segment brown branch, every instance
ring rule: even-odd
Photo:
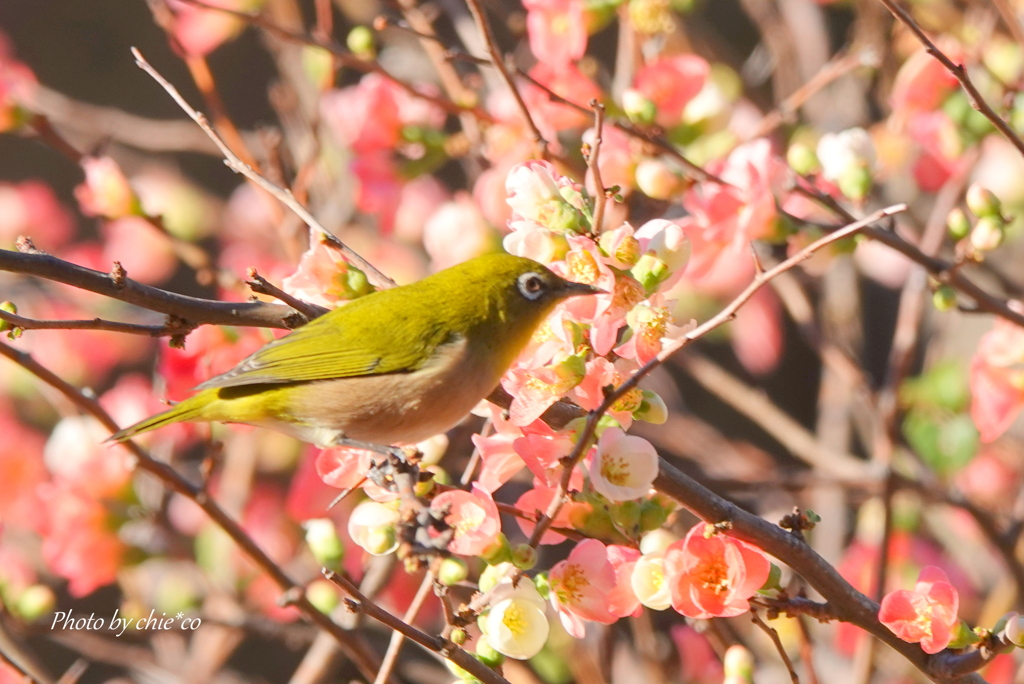
[[[606,190],[602,182],[599,165],[599,155],[602,141],[605,107],[595,99],[591,99],[590,105],[594,113],[594,126],[595,134],[593,143],[589,147],[589,153],[585,155],[587,163],[593,177],[595,204],[592,225],[592,231],[595,235],[601,233],[605,206],[607,199]]]
[[[373,684],[384,684],[388,680],[395,665],[402,646],[406,638],[400,631],[393,631],[389,644],[381,665]],[[403,622],[411,625],[415,620],[426,599],[431,593],[433,586],[433,579],[431,573],[425,573],[421,584],[402,618]]]
[[[0,310],[0,320],[8,323],[10,327],[23,330],[61,329],[66,330],[99,330],[157,337],[176,335],[186,335],[197,326],[172,317],[163,325],[149,325],[125,323],[97,318],[85,320],[43,320],[27,318]]]
[[[1024,29],[1017,15],[1015,10],[1007,0],[993,0],[993,2],[1017,45],[1024,45]]]
[[[1024,142],[1014,131],[1006,121],[999,116],[985,100],[972,81],[964,65],[955,63],[935,45],[906,10],[893,0],[880,0],[898,20],[902,22],[918,39],[925,47],[928,53],[938,60],[957,80],[965,91],[972,106],[994,125],[997,130],[1024,156]]]
[[[793,684],[799,684],[799,678],[796,672],[793,664],[784,647],[776,630],[768,625],[763,621],[755,610],[751,610],[751,621],[769,636],[787,669]]]
[[[259,302],[221,302],[177,294],[139,283],[127,277],[116,279],[109,274],[86,268],[37,251],[19,252],[0,250],[0,271],[31,275],[68,285],[181,319],[183,326],[196,326],[205,324],[234,325],[279,328],[292,328],[301,323],[301,316],[291,308],[278,304]]]
[[[330,311],[330,309],[299,299],[291,295],[274,285],[258,274],[255,268],[250,268],[247,272],[247,278],[245,282],[253,292],[270,296],[275,298],[302,314],[308,321],[312,320]]]
[[[431,652],[437,653],[465,670],[485,684],[509,684],[506,680],[460,647],[440,637],[431,636],[410,625],[388,612],[382,609],[366,598],[351,581],[343,575],[324,569],[323,573],[326,578],[340,587],[353,598],[347,601],[351,610],[360,612],[380,622]]]
[[[804,615],[808,616],[820,622],[829,622],[837,619],[829,603],[821,603],[802,597],[772,598],[765,596],[756,596],[751,599],[751,603],[766,608],[768,620],[772,620],[781,615],[793,618]]]
[[[487,47],[491,59],[491,63],[498,71],[502,79],[510,90],[515,100],[533,141],[541,158],[547,158],[548,143],[544,138],[536,124],[509,71],[501,54],[488,21],[479,0],[467,0],[468,6]]]
[[[241,174],[289,208],[311,228],[319,233],[337,249],[355,266],[364,272],[377,286],[385,288],[393,287],[395,283],[326,229],[289,191],[274,184],[241,160],[226,144],[210,125],[203,114],[191,107],[180,94],[175,87],[150,65],[136,48],[132,48],[132,53],[138,66],[149,74],[196,123],[211,139],[221,151],[225,158],[227,166],[234,171]]]
[[[306,597],[303,586],[295,582],[271,559],[227,512],[201,488],[193,485],[168,464],[156,460],[134,442],[129,440],[122,444],[134,455],[138,468],[156,477],[171,490],[187,498],[200,507],[280,589],[285,597],[309,620],[332,635],[365,676],[372,679],[379,666],[371,651],[359,636],[343,629],[328,616],[312,605]],[[97,401],[87,396],[24,353],[4,343],[0,343],[0,354],[13,362],[56,390],[82,411],[96,419],[113,434],[121,428]]]
[[[529,542],[535,548],[567,499],[569,484],[573,470],[587,452],[593,439],[599,420],[620,399],[638,386],[639,382],[655,368],[681,349],[731,320],[739,309],[762,287],[779,274],[788,271],[808,259],[817,251],[839,240],[856,234],[872,223],[906,210],[906,204],[899,204],[878,211],[812,243],[793,256],[755,277],[747,287],[717,314],[670,344],[665,345],[660,353],[614,390],[608,393],[599,407],[590,413],[571,454],[563,460],[563,471],[556,494],[544,516],[537,524]]]

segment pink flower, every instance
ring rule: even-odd
[[[523,428],[524,435],[513,442],[512,447],[536,478],[549,486],[555,486],[561,475],[561,466],[560,459],[570,454],[574,445],[573,439],[567,435],[557,433],[541,420],[537,420],[530,425]]]
[[[133,458],[123,446],[111,446],[104,443],[110,432],[91,416],[72,415],[62,419],[52,431],[44,449],[44,461],[55,480],[88,496],[95,498],[113,497],[120,493],[130,479],[133,467]]]
[[[163,347],[158,371],[167,384],[166,394],[169,399],[179,401],[189,395],[192,388],[218,374],[228,371],[244,358],[268,342],[259,331],[252,329],[230,329],[213,326],[202,326],[188,335],[186,349]]]
[[[527,12],[527,29],[531,51],[539,62],[560,66],[579,59],[585,52],[588,37],[584,17],[584,4],[582,0],[525,0],[523,4]]]
[[[97,216],[114,219],[139,213],[139,200],[117,162],[109,157],[94,157],[86,156],[80,160],[85,173],[85,182],[75,188],[74,193],[84,214],[88,216]]]
[[[445,522],[456,531],[448,547],[452,553],[469,556],[479,556],[491,545],[496,542],[501,531],[501,525],[497,507],[489,493],[474,483],[472,493],[459,490],[452,490],[444,492],[435,497],[431,503],[431,510],[446,512]]]
[[[933,110],[939,107],[950,93],[958,87],[958,81],[941,63],[922,48],[906,60],[900,68],[893,84],[891,103],[896,113],[907,113]]]
[[[781,359],[784,344],[781,315],[778,299],[772,290],[762,288],[740,309],[731,325],[732,343],[733,349],[741,363],[751,374],[760,375],[767,374],[776,368]]]
[[[970,365],[969,378],[972,397],[971,414],[983,442],[991,442],[1000,436],[1016,418],[1024,406],[1024,370],[1021,366],[1024,362],[1024,329],[1004,319],[997,318],[992,329],[982,337]],[[1020,308],[1020,304],[1014,303],[1014,308]]]
[[[509,411],[511,421],[514,425],[523,426],[533,423],[556,401],[581,382],[584,376],[584,364],[579,356],[571,356],[559,363],[534,369],[513,368],[502,378],[501,385],[514,397]]]
[[[518,434],[506,434],[498,433],[485,437],[475,433],[471,438],[475,447],[479,451],[482,463],[481,470],[477,482],[481,488],[489,493],[493,493],[525,466],[523,459],[517,454],[513,445],[519,438]]]
[[[205,56],[217,48],[224,42],[236,36],[246,25],[242,19],[220,11],[203,9],[179,0],[171,0],[170,4],[175,13],[172,33],[177,42],[188,56]],[[228,9],[245,12],[257,12],[263,0],[210,0],[207,4]]]
[[[35,489],[48,479],[42,456],[44,440],[41,435],[21,425],[15,418],[13,408],[4,403],[0,408],[0,433],[5,436],[0,442],[0,520],[12,526],[25,527],[34,525],[38,517],[44,515]]]
[[[690,626],[682,625],[675,625],[670,629],[670,634],[679,654],[681,667],[680,680],[689,684],[719,684],[723,682],[724,673],[722,664],[707,637]]]
[[[921,571],[914,590],[897,590],[886,595],[882,600],[878,619],[901,639],[910,643],[920,643],[923,651],[930,654],[938,653],[949,644],[958,621],[959,595],[943,571],[936,566],[927,566]]]
[[[177,261],[170,238],[142,217],[128,215],[111,221],[101,223],[104,259],[108,264],[116,260],[121,263],[131,278],[147,284],[155,284],[163,282],[172,275],[177,267]]]
[[[730,617],[749,611],[749,599],[767,581],[770,571],[770,564],[762,550],[722,533],[705,534],[714,528],[699,522],[689,532],[685,538],[670,545],[664,555],[664,569],[666,580],[670,583],[673,608],[685,616],[693,618]]]
[[[42,554],[48,568],[55,574],[69,580],[68,592],[75,597],[81,597],[115,580],[122,561],[125,548],[110,524],[109,514],[101,503],[64,484],[58,483],[45,483],[38,488],[47,516],[40,530],[43,537]]]
[[[635,88],[658,107],[656,120],[659,125],[669,128],[680,124],[683,110],[688,102],[702,90],[709,71],[708,63],[701,57],[694,55],[677,55],[672,57],[661,58],[641,68],[635,77]]]
[[[452,200],[441,205],[430,217],[424,225],[423,244],[432,261],[432,270],[438,271],[468,260],[491,250],[495,241],[495,234],[468,193],[460,191]]]
[[[658,473],[658,455],[653,446],[646,440],[641,437],[626,435],[621,428],[609,426],[599,438],[597,452],[590,466],[591,483],[595,490],[611,501],[618,502],[637,499],[647,495],[654,480]]]
[[[0,247],[13,248],[15,240],[21,235],[30,236],[38,247],[47,250],[55,250],[65,243],[72,235],[75,229],[74,222],[69,212],[60,203],[50,186],[34,179],[15,184],[0,183]]]
[[[607,549],[608,559],[616,572],[616,585],[607,598],[609,611],[619,617],[638,616],[642,610],[640,600],[632,588],[631,578],[635,566],[641,555],[639,550],[629,547],[618,545],[609,545]]]
[[[599,540],[589,539],[578,544],[566,559],[555,565],[550,571],[551,601],[566,630],[577,639],[585,635],[585,621],[593,621],[609,625],[619,618],[609,610],[607,597],[616,588],[616,572],[608,558],[608,548]]]
[[[341,253],[332,246],[317,233],[311,232],[309,248],[304,252],[294,273],[282,280],[282,290],[305,301],[329,308],[334,308],[344,302],[369,293],[373,289],[364,273],[348,263]]]
[[[535,487],[523,493],[516,502],[515,507],[534,518],[546,512],[557,491],[554,486],[545,486],[535,483]],[[562,506],[554,520],[553,526],[567,529],[572,527],[570,520],[573,511],[580,507],[589,508],[589,504],[582,504],[571,501]],[[542,535],[540,543],[545,545],[552,544],[558,544],[566,540],[564,536],[556,532],[548,531]],[[517,517],[516,521],[523,532],[528,537],[532,535],[535,525],[532,521]],[[581,480],[576,485],[577,489],[582,486]]]
[[[553,146],[557,146],[557,135],[559,131],[583,128],[592,122],[593,117],[582,113],[575,108],[553,101],[547,92],[529,83],[524,83],[520,88],[524,100],[544,138]],[[531,77],[559,96],[586,109],[591,99],[601,100],[603,96],[602,90],[573,64],[560,65],[541,61],[530,70]]]
[[[316,457],[316,471],[325,484],[340,489],[351,489],[359,486],[363,483],[376,455],[366,450],[347,447],[322,449]]]
[[[0,31],[0,133],[13,130],[30,118],[23,110],[32,100],[37,83],[35,76],[30,69],[14,57],[13,51],[5,35]]]

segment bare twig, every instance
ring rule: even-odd
[[[104,320],[99,318],[84,320],[43,320],[27,318],[0,310],[0,319],[14,328],[25,330],[58,329],[73,330],[99,330],[158,337],[174,335],[183,335],[192,331],[197,326],[172,317],[163,325],[153,325],[135,324]]]
[[[250,268],[247,272],[247,278],[246,283],[253,292],[272,296],[302,314],[308,320],[312,320],[330,311],[326,308],[297,298],[274,285],[258,274],[255,268]]]
[[[544,517],[538,521],[529,543],[536,547],[544,533],[567,500],[569,484],[573,470],[588,451],[600,418],[620,399],[638,386],[639,382],[655,368],[682,348],[731,320],[739,309],[763,286],[779,274],[788,271],[809,258],[817,251],[838,240],[848,237],[861,231],[872,223],[906,210],[906,204],[899,204],[878,211],[812,243],[796,254],[754,278],[746,289],[714,316],[673,342],[664,346],[660,353],[614,390],[608,393],[600,406],[589,414],[585,426],[580,432],[572,453],[563,460],[563,470],[557,491]]]
[[[173,85],[151,66],[136,48],[131,48],[137,64],[155,80],[216,144],[224,156],[226,165],[236,172],[241,174],[289,208],[311,228],[321,234],[328,240],[351,262],[380,287],[386,288],[393,287],[395,283],[331,233],[293,196],[291,192],[272,183],[239,158],[226,144],[212,128],[204,115],[190,106]]]
[[[389,644],[381,665],[373,684],[383,684],[388,680],[396,662],[402,646],[406,638],[400,631],[393,631]],[[426,573],[417,592],[414,596],[402,619],[406,623],[411,625],[415,620],[425,600],[431,593],[433,585],[433,578],[431,573]]]
[[[218,503],[200,488],[190,483],[168,464],[156,460],[134,442],[129,440],[122,444],[134,455],[138,468],[156,477],[168,488],[192,501],[202,509],[280,589],[285,597],[309,620],[332,635],[365,676],[372,678],[378,670],[378,663],[367,646],[360,637],[343,629],[308,601],[302,586],[290,578]],[[83,412],[94,417],[113,434],[121,429],[100,404],[63,380],[28,355],[4,343],[0,343],[0,354],[24,369],[46,384],[55,389]]]
[[[486,45],[491,59],[491,63],[498,71],[502,79],[510,90],[518,106],[520,113],[530,132],[531,137],[537,148],[538,155],[542,158],[547,157],[548,143],[544,138],[536,124],[511,75],[497,44],[483,8],[478,0],[467,0],[467,3]]]
[[[428,650],[439,654],[465,670],[485,684],[509,684],[506,680],[460,647],[440,637],[431,636],[408,624],[368,600],[348,578],[343,575],[324,569],[323,573],[326,578],[340,587],[353,598],[346,600],[351,610],[361,612],[403,635]]]
[[[595,201],[592,228],[593,234],[600,234],[602,230],[605,205],[607,201],[606,190],[602,182],[599,165],[599,154],[603,139],[603,131],[605,107],[594,98],[590,103],[594,113],[594,127],[595,133],[593,141],[589,147],[589,152],[586,156],[586,161],[591,173],[594,185],[593,194]]]
[[[772,641],[787,669],[793,684],[799,684],[799,678],[792,662],[785,650],[783,645],[776,630],[768,625],[761,619],[756,610],[751,610],[751,616],[752,622],[760,628]]]
[[[1024,156],[1024,142],[1014,131],[1006,121],[999,116],[985,100],[972,81],[964,65],[955,63],[935,45],[906,10],[894,0],[880,0],[898,20],[902,22],[918,39],[925,47],[928,53],[937,59],[959,82],[965,91],[972,106],[989,120],[995,127]]]

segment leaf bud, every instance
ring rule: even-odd
[[[322,566],[335,571],[339,570],[345,553],[344,547],[338,535],[333,521],[325,518],[310,520],[304,523],[305,531],[305,539],[314,557]]]
[[[955,289],[948,285],[941,285],[935,291],[933,295],[933,305],[940,311],[947,311],[956,307],[957,301],[957,295]]]
[[[541,597],[545,600],[550,600],[550,590],[551,590],[549,577],[547,572],[539,572],[533,579],[536,588]]]
[[[362,59],[367,60],[375,59],[376,55],[376,50],[374,36],[370,28],[360,25],[351,29],[346,38],[346,45],[351,52]]]
[[[867,197],[872,187],[873,181],[870,170],[865,165],[853,165],[846,170],[838,179],[838,185],[841,192],[850,199],[856,201],[862,201]]]
[[[4,312],[16,315],[18,311],[17,306],[12,302],[8,301],[0,302],[0,310],[4,311]],[[6,321],[0,320],[0,332],[10,330],[13,326]]]
[[[966,203],[970,211],[977,217],[993,216],[998,217],[1001,215],[1001,203],[998,197],[991,191],[978,183],[973,183],[969,187],[966,193]]]
[[[798,174],[805,175],[816,172],[820,169],[820,163],[814,150],[807,144],[800,142],[795,142],[789,146],[787,153],[787,162],[792,169]]]
[[[952,630],[953,634],[949,644],[949,648],[960,649],[965,648],[971,645],[980,643],[981,639],[979,635],[966,624],[963,620],[959,620],[957,624]]]
[[[306,597],[313,606],[323,613],[330,614],[338,605],[340,601],[337,589],[334,584],[325,579],[319,579],[310,583],[306,589]]]
[[[538,558],[538,554],[535,548],[526,543],[521,543],[514,548],[512,554],[512,561],[515,566],[522,570],[530,570],[536,565]]]
[[[455,628],[450,632],[449,637],[450,641],[458,645],[462,645],[466,643],[468,637],[467,633],[464,629],[460,628]]]

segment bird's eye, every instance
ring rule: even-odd
[[[543,293],[545,289],[545,284],[540,274],[530,272],[522,275],[518,278],[518,287],[523,296],[532,301],[538,299]]]

